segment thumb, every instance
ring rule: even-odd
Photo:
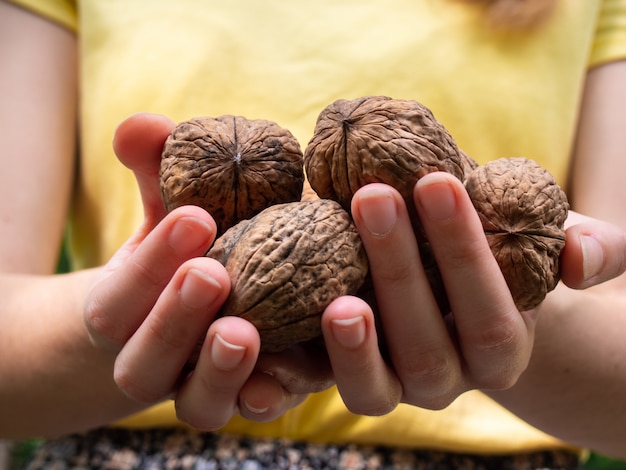
[[[564,283],[572,288],[581,289],[593,286],[617,277],[626,271],[626,233],[615,225],[590,218],[577,215],[577,222],[566,230],[566,243],[561,255],[561,276]]]
[[[134,172],[140,191],[145,214],[144,231],[148,232],[165,216],[166,212],[160,193],[159,182],[159,175],[161,155],[164,144],[175,124],[175,123],[165,116],[146,113],[139,113],[130,116],[120,123],[116,129],[113,141],[113,148],[120,162]]]

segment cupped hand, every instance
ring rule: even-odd
[[[414,189],[414,203],[440,270],[450,304],[451,313],[442,317],[421,263],[419,250],[404,201],[393,188],[380,184],[371,184],[360,189],[353,198],[352,213],[367,251],[379,312],[377,321],[370,306],[357,297],[342,297],[327,307],[322,320],[325,339],[338,388],[347,406],[355,413],[376,415],[389,412],[400,402],[436,409],[447,406],[465,391],[472,389],[497,390],[511,387],[527,367],[532,351],[535,328],[535,311],[520,312],[515,306],[505,281],[487,243],[480,221],[461,182],[447,173],[432,173],[419,180]],[[566,243],[561,256],[561,275],[565,284],[573,288],[587,288],[617,277],[626,271],[626,233],[618,227],[571,211],[567,221]],[[388,351],[384,358],[378,346],[380,333]]]
[[[206,431],[223,427],[236,412],[254,420],[263,421],[277,417],[303,399],[303,393],[292,392],[270,373],[272,367],[271,360],[261,369],[255,367],[259,354],[260,341],[258,333],[251,323],[236,317],[218,318],[218,313],[230,290],[230,280],[225,268],[215,260],[203,256],[216,238],[216,226],[211,216],[199,207],[183,206],[167,214],[161,199],[158,178],[162,146],[175,123],[164,117],[150,114],[136,114],[123,121],[116,131],[113,146],[120,161],[134,172],[141,194],[145,215],[144,223],[104,267],[93,284],[85,304],[84,321],[94,346],[108,350],[114,358],[114,381],[124,393],[136,401],[148,405],[170,398],[174,399],[178,417],[190,425]],[[198,359],[192,371],[188,366],[190,357],[196,353]]]
[[[414,202],[442,276],[452,313],[442,316],[421,263],[419,249],[404,201],[397,191],[387,185],[373,184],[361,188],[353,198],[352,213],[367,251],[379,312],[380,330],[388,350],[388,360],[379,352],[377,334],[371,307],[355,297],[344,297],[331,304],[323,316],[324,335],[338,387],[348,408],[357,413],[380,414],[388,412],[401,402],[434,409],[444,408],[465,391],[472,389],[502,389],[513,385],[529,362],[534,336],[535,319],[532,312],[521,312],[516,308],[502,274],[491,252],[478,217],[461,182],[447,173],[433,173],[420,179],[415,187]]]

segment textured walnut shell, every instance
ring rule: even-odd
[[[549,172],[533,161],[523,158],[512,158],[495,160],[475,169],[467,178],[465,185],[482,222],[491,249],[504,275],[517,307],[521,310],[527,310],[538,306],[549,291],[554,289],[559,280],[559,255],[565,243],[564,224],[569,207],[566,196]]]
[[[340,295],[355,294],[363,282],[367,273],[367,259],[359,236],[348,213],[336,202],[328,200],[316,200],[275,205],[263,211],[250,220],[241,221],[221,236],[207,255],[221,262],[230,274],[232,285],[231,293],[222,310],[222,315],[238,315],[252,322],[260,333],[262,351],[274,352],[282,350],[294,344],[318,337],[321,333],[320,317],[325,307]]]
[[[324,109],[318,119],[314,135],[304,153],[305,170],[312,187],[320,197],[335,199],[348,209],[354,192],[363,185],[374,182],[383,182],[396,188],[405,198],[417,237],[421,258],[435,296],[443,315],[449,311],[449,303],[439,271],[412,203],[413,188],[418,179],[431,171],[447,171],[463,181],[467,178],[467,187],[483,222],[489,242],[518,307],[523,310],[537,306],[549,291],[555,287],[559,279],[558,257],[564,244],[563,223],[567,215],[568,205],[565,195],[548,172],[535,163],[524,159],[505,159],[481,167],[465,153],[458,149],[453,139],[427,108],[417,102],[373,96],[349,101],[340,99]]]
[[[164,145],[161,162],[160,179],[162,197],[168,211],[183,205],[197,205],[208,211],[216,221],[219,234],[237,222],[251,217],[270,205],[299,200],[302,192],[304,177],[302,152],[298,142],[290,132],[273,122],[265,120],[249,120],[243,117],[227,115],[215,118],[200,117],[181,123],[174,129]]]
[[[414,185],[419,178],[432,171],[446,171],[464,180],[464,168],[469,164],[459,150],[452,137],[442,125],[435,119],[430,110],[417,101],[397,100],[382,96],[370,96],[352,100],[338,100],[326,107],[318,117],[313,136],[305,150],[304,157],[305,170],[311,186],[320,197],[336,200],[348,210],[353,195],[359,188],[367,184],[377,182],[389,184],[398,190],[407,201],[411,199]]]
[[[418,240],[423,264],[436,297],[442,310],[448,310],[447,300],[439,272],[417,216],[412,200],[413,189],[418,179],[433,171],[447,171],[463,181],[466,170],[474,169],[476,163],[458,148],[452,136],[435,118],[429,109],[417,101],[392,99],[384,96],[367,96],[352,100],[338,100],[326,107],[319,115],[313,136],[304,152],[305,169],[311,186],[320,197],[339,201],[348,211],[354,193],[361,187],[375,182],[388,184],[398,190],[406,201]]]

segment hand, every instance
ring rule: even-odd
[[[332,304],[324,314],[323,323],[328,350],[339,389],[348,407],[356,413],[375,414],[387,413],[400,402],[428,408],[442,408],[451,403],[458,395],[472,388],[495,389],[510,387],[525,369],[532,349],[535,320],[532,312],[518,312],[500,270],[490,250],[478,217],[461,182],[446,173],[434,173],[420,179],[415,188],[414,201],[440,270],[453,314],[442,317],[421,264],[418,247],[404,202],[396,190],[381,184],[372,184],[360,189],[353,198],[352,213],[367,251],[379,310],[380,322],[389,356],[388,366],[379,351],[371,308],[355,298],[342,298]]]
[[[360,189],[353,198],[352,212],[367,251],[380,314],[380,325],[389,354],[388,361],[380,354],[373,310],[363,301],[354,297],[339,298],[327,308],[322,320],[327,348],[339,390],[349,409],[356,413],[376,415],[387,413],[401,402],[434,409],[445,407],[463,392],[473,388],[497,390],[511,387],[525,370],[532,351],[536,319],[534,311],[520,312],[515,306],[502,275],[490,251],[479,220],[461,183],[446,173],[433,173],[422,178],[415,186],[414,202],[440,269],[450,302],[452,314],[442,318],[421,265],[419,253],[404,201],[393,188],[377,183]],[[563,281],[571,287],[584,288],[618,276],[626,270],[626,235],[617,227],[572,213],[568,220],[567,241],[561,259]]]
[[[216,227],[210,215],[198,207],[181,207],[167,214],[160,197],[158,176],[162,146],[174,124],[162,116],[139,114],[130,117],[117,128],[113,146],[119,160],[135,173],[145,210],[145,220],[141,228],[116,254],[102,270],[92,288],[86,301],[84,319],[93,344],[115,354],[114,380],[122,391],[134,400],[148,405],[172,397],[180,419],[199,429],[212,430],[222,427],[237,412],[252,420],[267,420],[275,418],[303,399],[303,394],[290,392],[274,377],[264,372],[271,369],[271,361],[267,360],[266,369],[255,369],[260,343],[258,332],[249,322],[237,317],[215,318],[230,289],[229,276],[222,265],[204,255],[215,239]],[[201,348],[194,370],[189,372],[186,364],[199,343]]]

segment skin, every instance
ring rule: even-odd
[[[328,356],[304,347],[278,355],[258,355],[259,337],[252,325],[239,318],[214,319],[230,288],[224,267],[202,256],[215,237],[215,223],[209,214],[195,207],[183,207],[165,215],[158,191],[157,177],[161,146],[174,124],[166,117],[139,113],[119,124],[113,144],[116,155],[135,174],[145,208],[145,223],[104,267],[62,275],[52,274],[67,215],[71,189],[77,104],[75,38],[65,30],[0,1],[0,62],[21,66],[3,69],[0,80],[3,103],[0,113],[4,150],[0,163],[12,172],[0,188],[0,223],[4,240],[0,247],[0,409],[0,435],[9,437],[48,436],[100,426],[163,400],[173,399],[180,419],[202,430],[220,429],[236,412],[257,422],[274,419],[312,393],[336,383],[348,409],[356,413],[380,416],[402,402],[429,408],[444,408],[467,389],[482,389],[527,421],[561,438],[617,456],[625,456],[626,423],[616,419],[626,410],[626,366],[620,325],[625,308],[626,220],[620,175],[626,174],[625,135],[612,123],[623,122],[626,97],[618,85],[626,80],[625,63],[608,64],[589,72],[569,191],[575,209],[607,222],[571,214],[563,260],[563,282],[536,311],[518,312],[492,256],[476,215],[462,186],[448,175],[436,173],[419,180],[413,198],[431,242],[454,310],[454,319],[441,320],[426,281],[404,203],[391,187],[370,184],[355,195],[352,211],[369,256],[391,361],[385,363],[378,349],[372,311],[360,298],[340,297],[329,306],[321,319]],[[184,365],[200,340],[203,344],[193,374]],[[38,139],[29,138],[35,128]]]

